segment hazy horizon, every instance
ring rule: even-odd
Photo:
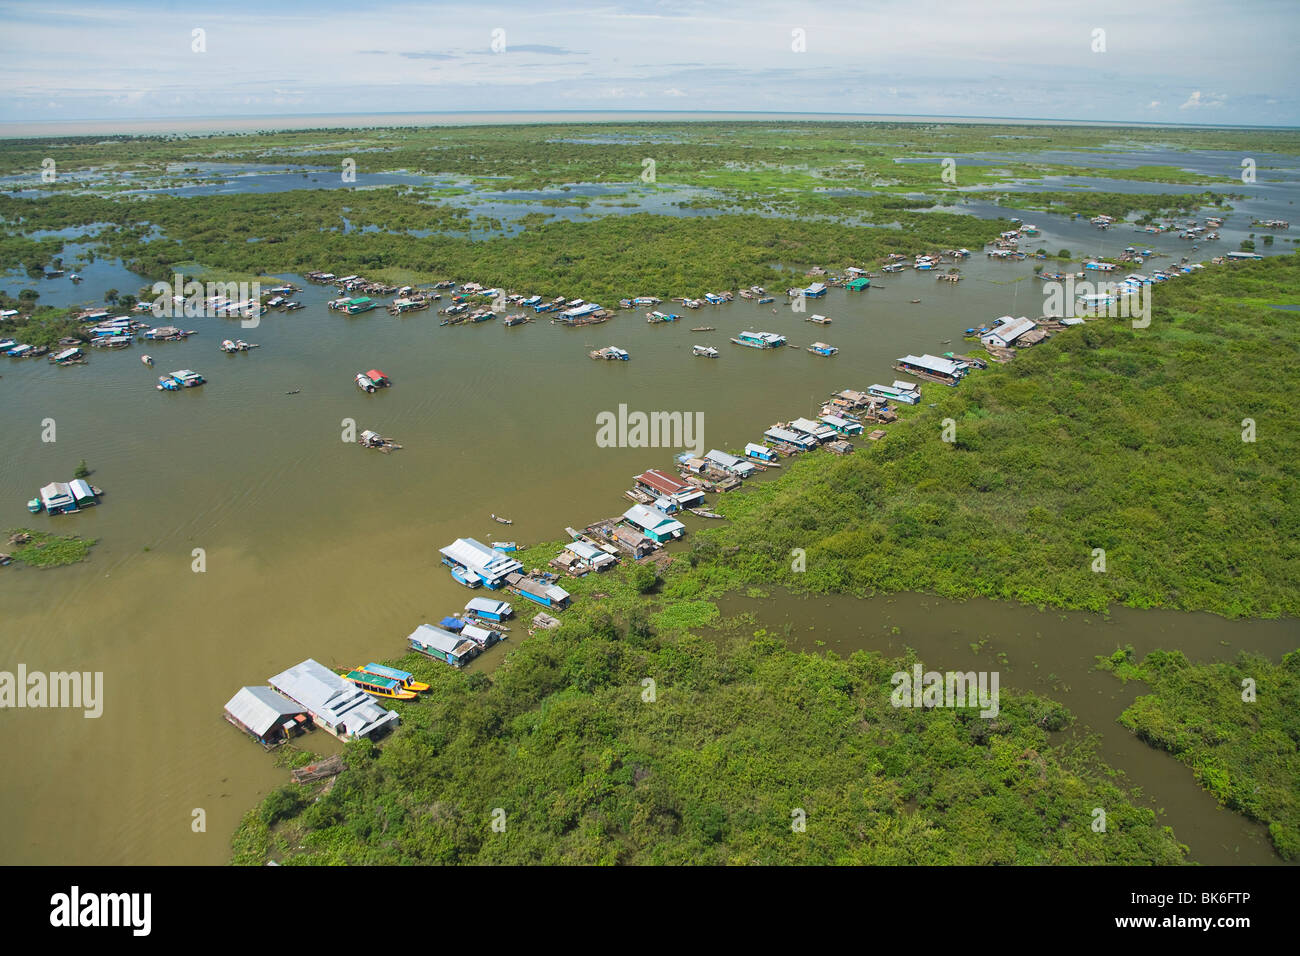
[[[360,8],[338,0],[287,0],[272,7],[249,0],[226,0],[222,7],[192,10],[166,0],[142,0],[96,5],[79,0],[0,0],[1,123],[146,122],[244,117],[603,111],[836,115],[1209,126],[1292,127],[1300,125],[1300,99],[1288,67],[1300,42],[1300,4],[1287,0],[1256,0],[1227,9],[1212,0],[1156,0],[1140,6],[1108,0],[1082,6],[1072,0],[984,0],[977,4],[932,0],[868,9],[847,0],[792,5],[763,0],[669,0],[643,5],[611,0],[600,5],[450,2],[432,7],[391,0]]]

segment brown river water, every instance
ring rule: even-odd
[[[962,350],[961,330],[1006,313],[1039,315],[1043,296],[1029,264],[992,264],[977,252],[956,285],[912,272],[884,278],[867,294],[836,291],[808,307],[835,320],[828,328],[747,301],[689,312],[675,325],[648,326],[640,309],[597,327],[570,331],[547,323],[439,328],[433,311],[395,318],[380,310],[350,319],[323,307],[334,290],[307,285],[300,313],[266,315],[256,330],[218,319],[180,320],[200,333],[184,343],[142,343],[71,368],[0,358],[0,410],[7,438],[0,462],[0,526],[72,531],[101,539],[87,563],[55,570],[0,568],[0,669],[103,671],[105,711],[97,720],[69,710],[3,710],[0,862],[88,864],[224,863],[239,818],[288,774],[220,717],[223,705],[242,684],[255,684],[308,656],[343,667],[402,654],[411,628],[462,608],[468,595],[437,562],[437,549],[459,536],[529,542],[563,537],[563,528],[621,513],[632,474],[671,464],[672,450],[597,447],[596,414],[617,409],[703,412],[705,448],[740,448],[776,420],[812,413],[832,390],[893,381],[892,359],[909,352]],[[868,601],[728,598],[723,611],[754,610],[770,628],[790,619],[796,646],[896,650],[908,643],[937,669],[976,666],[1005,650],[1004,685],[1035,688],[1061,698],[1102,741],[1102,755],[1140,785],[1201,862],[1272,862],[1258,828],[1215,806],[1181,765],[1137,742],[1113,721],[1138,689],[1089,671],[1093,655],[1124,645],[1183,648],[1194,659],[1257,649],[1274,657],[1298,645],[1295,622],[1228,622],[1201,616],[1118,611],[1107,620],[984,602],[955,606],[911,594]],[[48,481],[67,480],[83,457],[106,493],[101,506],[70,516],[27,515],[23,503]],[[726,340],[744,329],[781,331],[797,346],[821,339],[842,349],[830,359],[791,349],[765,353],[733,346]],[[386,457],[340,440],[346,418],[402,442],[404,449]],[[209,379],[201,388],[168,395],[152,387],[159,373],[193,367]],[[370,396],[355,388],[353,375],[376,366],[392,377],[395,387]],[[592,362],[586,351],[608,345],[626,348],[631,362]],[[216,351],[224,337],[241,337],[262,347],[234,357]],[[718,361],[691,357],[694,342],[717,346]],[[491,670],[508,651],[507,641],[475,664]],[[206,833],[191,830],[192,812],[206,811]],[[206,572],[191,570],[195,547],[206,552]],[[40,440],[46,418],[56,422],[56,442]],[[330,750],[333,739],[318,731],[309,744]],[[973,659],[968,644],[984,636],[989,644]],[[511,529],[490,521],[492,512],[513,518]],[[716,325],[715,333],[691,334],[693,325]]]

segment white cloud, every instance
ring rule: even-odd
[[[663,91],[664,95],[667,95],[677,97],[682,97],[688,95],[675,87]]]
[[[1188,99],[1178,108],[1182,110],[1204,108],[1214,108],[1222,106],[1227,98],[1221,94],[1207,94],[1203,96],[1202,92],[1198,90],[1192,92]]]

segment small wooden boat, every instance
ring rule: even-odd
[[[502,524],[507,525],[511,525],[513,524],[512,520],[493,514],[489,516],[495,521]]]
[[[691,513],[700,517],[715,519],[723,519],[726,517],[714,512],[696,508],[688,508],[687,510]]]
[[[141,357],[141,362],[147,366],[153,367],[154,362],[152,356],[146,354]]]
[[[706,326],[702,327],[695,327],[690,330],[693,332],[703,332],[716,331],[716,327],[711,327]]]
[[[922,301],[918,299],[912,299],[914,300],[910,300],[911,304],[918,304]]]

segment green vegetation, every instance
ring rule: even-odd
[[[434,687],[419,703],[401,705],[403,724],[380,748],[364,741],[346,745],[347,768],[331,788],[292,785],[276,792],[245,820],[234,840],[234,862],[335,864],[644,863],[1090,864],[1182,862],[1185,849],[1096,762],[1088,745],[1052,744],[1047,734],[1070,721],[1064,708],[1036,696],[1002,693],[1000,715],[988,721],[972,711],[895,709],[890,703],[891,675],[913,663],[859,652],[847,660],[795,653],[762,632],[724,647],[689,635],[657,635],[592,601],[566,612],[563,627],[523,641],[493,677],[460,673],[426,658],[403,662]],[[1107,834],[1091,832],[1092,807],[1108,807]],[[791,827],[805,813],[806,833]],[[656,682],[650,700],[644,677]]]
[[[1122,221],[1136,211],[1147,214],[1138,221],[1145,223],[1156,217],[1187,216],[1204,207],[1215,207],[1226,210],[1232,208],[1226,203],[1231,198],[1243,198],[1236,195],[1207,192],[1196,194],[1147,194],[1104,192],[1089,190],[1074,192],[1050,191],[1020,192],[985,192],[977,194],[979,198],[1011,208],[1073,214],[1088,218],[1106,214]]]
[[[1299,386],[1300,329],[1288,313],[1235,301],[1280,296],[1300,285],[1300,256],[1203,271],[1152,290],[1154,313],[1150,328],[1134,329],[1127,320],[1102,319],[1057,334],[1045,344],[1019,352],[1013,364],[976,373],[956,389],[925,384],[926,405],[911,409],[912,421],[862,453],[840,459],[818,455],[792,461],[781,477],[725,499],[717,506],[731,521],[696,534],[692,557],[703,572],[672,596],[690,600],[753,584],[781,584],[814,591],[927,591],[958,599],[978,595],[1101,612],[1110,604],[1204,610],[1230,617],[1300,615],[1300,500],[1295,493],[1300,438],[1287,423]],[[793,573],[789,556],[793,548],[807,549],[807,572]],[[940,441],[942,421],[956,422],[955,442]],[[1093,571],[1097,548],[1105,550],[1105,572]],[[1242,440],[1247,417],[1255,422],[1255,440]]]
[[[14,559],[32,567],[49,568],[77,563],[87,558],[93,545],[97,543],[97,539],[84,539],[77,535],[58,535],[53,533],[19,528],[6,531],[10,544],[17,549],[10,552]]]
[[[1168,751],[1190,767],[1201,785],[1227,806],[1267,826],[1274,848],[1284,860],[1300,859],[1300,650],[1286,654],[1279,665],[1256,655],[1241,653],[1234,662],[1192,663],[1179,651],[1154,651],[1137,663],[1131,646],[1099,661],[1103,669],[1112,670],[1123,680],[1136,679],[1149,684],[1153,693],[1139,697],[1120,717],[1120,722],[1152,746]]]

